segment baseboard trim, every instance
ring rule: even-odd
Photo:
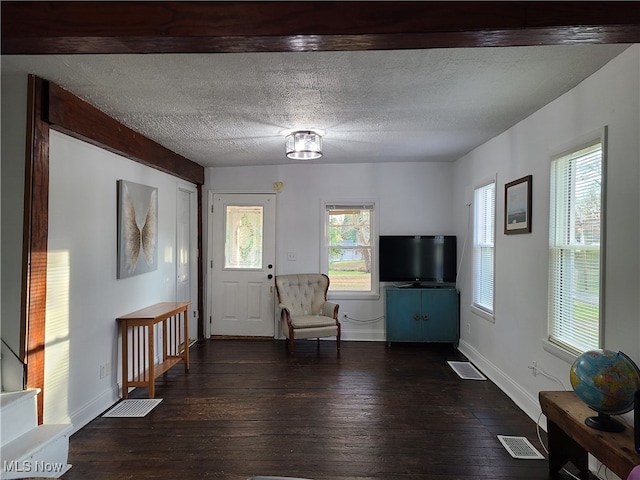
[[[381,331],[368,331],[344,330],[344,324],[341,333],[341,341],[368,342],[386,342],[386,337],[385,332]],[[335,340],[335,336],[333,337],[324,337],[320,340]],[[275,340],[284,340],[287,338],[283,335]]]
[[[512,379],[468,343],[461,339],[459,345],[458,350],[464,355],[490,379],[494,383],[522,410],[536,423],[540,420],[540,425],[546,432],[546,419],[544,416],[540,417],[541,410],[539,401],[531,395]]]
[[[73,425],[71,436],[100,415],[120,399],[119,392],[119,387],[115,385],[106,390],[100,395],[96,397],[81,408],[73,412],[70,416],[70,420]]]
[[[343,322],[342,326],[341,339],[347,341],[355,341],[378,342],[386,342],[386,337],[385,332],[380,330],[354,330],[344,329],[345,326]]]

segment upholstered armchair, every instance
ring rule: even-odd
[[[336,336],[337,351],[340,352],[340,341],[341,327],[338,317],[338,311],[339,305],[327,301],[327,293],[329,286],[329,279],[325,274],[308,274],[277,275],[275,279],[276,287],[281,314],[283,331],[288,341],[289,353],[294,355],[295,339],[302,339],[317,338],[319,343],[320,337]]]

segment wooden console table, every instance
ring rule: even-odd
[[[616,433],[600,431],[585,425],[585,418],[598,414],[578,398],[573,391],[544,391],[539,393],[539,399],[543,414],[547,417],[547,425],[550,473],[555,474],[570,460],[580,471],[583,478],[587,478],[589,452],[622,479],[626,479],[633,468],[640,463],[640,454],[636,453],[634,448],[633,427],[627,426],[623,432]]]
[[[184,361],[185,373],[189,368],[189,341],[187,309],[191,302],[162,302],[120,317],[116,319],[120,326],[122,341],[122,399],[128,398],[128,387],[148,387],[148,398],[154,398],[155,392],[155,379],[180,361]],[[162,358],[162,363],[155,364],[155,355],[156,347],[161,348]],[[161,327],[155,326],[161,323]],[[156,335],[159,329],[160,333]]]

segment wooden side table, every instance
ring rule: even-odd
[[[154,398],[155,392],[155,379],[167,371],[180,361],[184,361],[185,372],[189,371],[189,341],[187,309],[191,302],[162,302],[117,318],[120,327],[122,342],[122,399],[128,398],[128,387],[148,387],[148,398]],[[161,350],[162,360],[159,364],[155,364],[156,347]]]
[[[547,417],[549,460],[549,467],[550,473],[555,474],[570,460],[580,471],[583,478],[587,478],[588,466],[588,453],[590,453],[622,479],[626,479],[633,468],[640,463],[640,454],[636,453],[634,448],[633,427],[629,426],[622,432],[606,432],[593,429],[585,424],[585,419],[596,414],[571,391],[544,391],[539,393],[539,399],[543,414]]]

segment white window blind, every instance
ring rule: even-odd
[[[473,272],[473,306],[492,314],[494,309],[494,249],[495,227],[495,181],[475,189],[474,198],[474,249]]]
[[[601,263],[603,169],[602,142],[598,141],[571,153],[554,159],[551,166],[550,203],[549,308],[549,341],[576,354],[600,347],[600,327]]]

